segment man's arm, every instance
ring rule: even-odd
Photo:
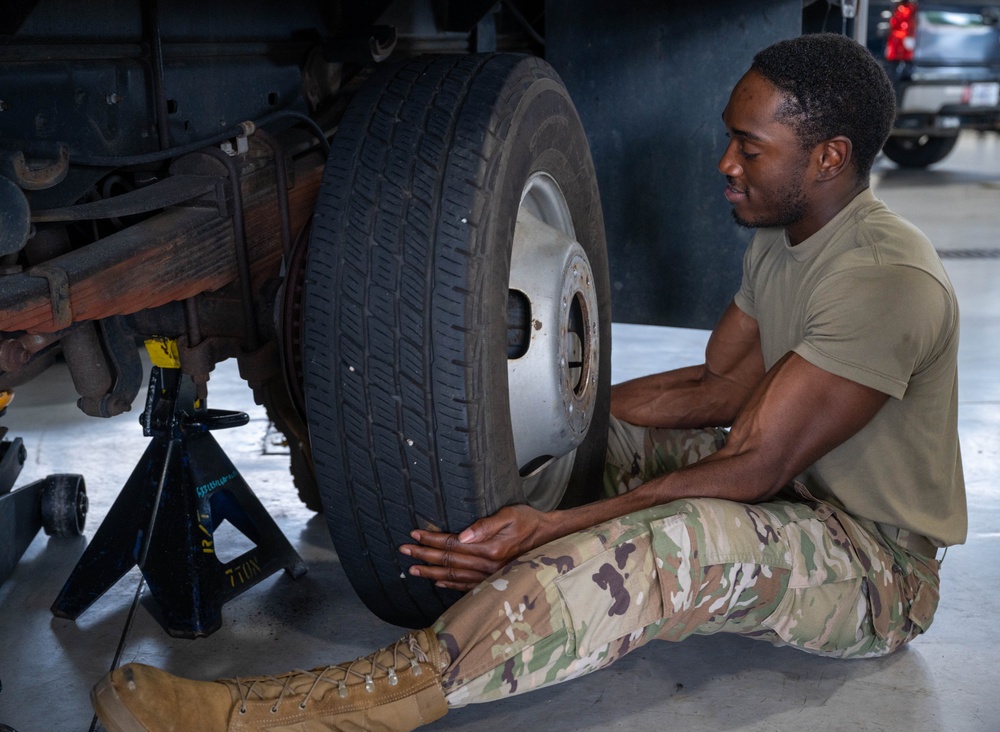
[[[434,580],[441,586],[467,590],[521,554],[554,539],[629,513],[687,497],[715,497],[746,502],[766,500],[818,459],[864,427],[889,398],[883,393],[821,370],[794,353],[789,353],[766,374],[736,415],[726,447],[687,468],[659,477],[623,495],[568,510],[543,513],[526,506],[513,506],[478,521],[458,535],[415,530],[412,535],[417,544],[401,546],[402,552],[426,564],[412,567],[411,573]]]
[[[693,428],[730,425],[764,372],[757,322],[731,303],[724,312],[708,340],[704,364],[673,370],[628,381],[612,388],[611,413],[618,418],[642,426],[676,428]],[[506,507],[496,514],[478,521],[459,534],[417,530],[410,534],[418,544],[403,545],[399,551],[429,565],[411,567],[411,573],[437,580],[439,585],[462,589],[469,589],[509,560],[535,547],[576,530],[573,526],[593,525],[607,519],[559,512],[544,514],[524,505]],[[601,502],[599,510],[609,518],[627,513],[629,509]]]
[[[708,340],[704,364],[642,377],[612,387],[611,413],[616,417],[630,423],[647,427],[690,428],[728,426],[732,423],[739,409],[765,374],[757,322],[730,303]]]

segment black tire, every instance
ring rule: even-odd
[[[42,525],[46,535],[61,537],[79,536],[83,533],[88,507],[84,476],[76,474],[55,474],[47,476],[40,498],[41,506]]]
[[[315,468],[329,528],[342,565],[361,599],[383,620],[408,627],[426,626],[461,595],[408,575],[409,561],[397,551],[415,527],[457,531],[511,503],[532,502],[546,508],[589,501],[598,493],[606,446],[610,393],[610,294],[603,223],[595,174],[584,132],[564,86],[546,62],[529,56],[462,56],[417,59],[381,70],[356,94],[334,138],[315,214],[307,268],[305,298],[305,395]],[[581,443],[559,465],[573,467],[568,483],[553,477],[560,467],[543,467],[545,490],[527,497],[523,477],[542,458],[515,451],[512,421],[525,422],[521,411],[512,416],[508,388],[508,356],[520,357],[542,323],[525,315],[509,291],[514,232],[520,210],[550,218],[544,197],[561,198],[568,225],[585,255],[580,284],[571,284],[566,263],[560,290],[584,316],[578,339],[585,367],[574,372],[569,400],[587,398]],[[563,322],[563,336],[580,324]],[[521,243],[517,260],[524,265],[525,246]],[[508,324],[514,341],[508,351]]]
[[[941,161],[951,152],[957,143],[958,136],[925,136],[890,136],[883,148],[884,155],[901,167],[916,168],[923,168]]]

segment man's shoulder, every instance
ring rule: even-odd
[[[939,256],[929,238],[914,224],[893,211],[880,200],[876,199],[857,211],[853,221],[853,233],[837,260],[837,265],[843,267],[868,266],[912,268],[925,273],[950,290],[950,284]]]
[[[884,202],[877,198],[873,198],[870,203],[859,210],[856,217],[857,224],[871,235],[877,235],[879,242],[903,243],[910,248],[933,248],[929,238],[914,224],[888,207]]]

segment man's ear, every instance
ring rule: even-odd
[[[814,157],[817,167],[817,181],[830,180],[840,175],[851,163],[853,148],[850,139],[844,136],[836,136],[818,144],[814,151]]]

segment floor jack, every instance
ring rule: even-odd
[[[12,491],[27,458],[27,454],[21,438],[5,439],[7,427],[0,427],[0,586],[6,581],[41,528],[50,536],[79,536],[83,531],[88,505],[83,477],[79,475],[53,474]],[[12,397],[11,392],[0,392],[0,416]],[[0,732],[15,732],[8,726],[0,723]]]
[[[195,383],[178,368],[153,367],[144,411],[140,420],[151,442],[51,608],[57,617],[75,619],[134,566],[139,565],[144,580],[162,616],[156,618],[171,636],[190,638],[209,635],[220,627],[222,605],[282,568],[296,579],[306,571],[306,566],[211,435],[212,430],[244,425],[250,420],[246,413],[207,409],[197,397]],[[214,533],[225,520],[256,545],[227,563],[217,559]]]
[[[8,429],[0,426],[0,586],[5,582],[39,530],[43,528],[48,536],[79,536],[83,530],[88,506],[84,481],[81,475],[59,474],[51,475],[15,490],[11,490],[26,460],[26,452],[21,438],[3,439]]]

